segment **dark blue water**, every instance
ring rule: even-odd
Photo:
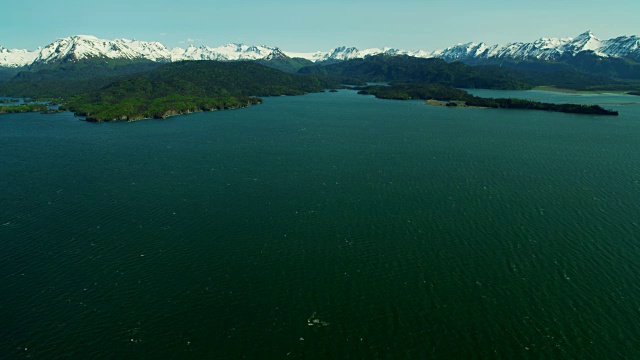
[[[617,95],[574,95],[540,92],[500,92],[496,95],[565,102],[602,103],[621,114],[615,118],[530,111],[428,107],[419,102],[384,101],[343,91],[297,97],[268,98],[262,106],[130,123],[89,124],[69,114],[13,114],[0,117],[0,293],[0,358],[419,358],[636,358],[640,352],[640,245],[639,241],[640,195],[640,107],[636,97]]]

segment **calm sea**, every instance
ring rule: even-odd
[[[206,358],[216,359],[317,358],[388,359],[518,358],[615,359],[640,357],[640,97],[617,95],[575,95],[535,91],[519,92],[474,91],[479,95],[522,97],[546,101],[596,103],[621,112],[617,118],[530,111],[428,107],[417,101],[384,101],[348,91],[266,99],[264,104],[248,108],[129,123],[90,124],[70,114],[16,114],[0,116],[0,359],[41,358],[115,359]]]

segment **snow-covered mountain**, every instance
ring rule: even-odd
[[[158,42],[148,42],[124,39],[109,40],[99,39],[93,36],[85,35],[78,35],[70,37],[59,39],[43,48],[38,51],[33,63],[44,64],[67,60],[77,60],[95,57],[132,59],[142,58],[154,61],[171,61],[172,53],[162,44]]]
[[[202,46],[198,47],[192,45],[185,49],[181,48],[170,49],[158,42],[151,42],[123,39],[107,40],[88,35],[78,35],[70,37],[59,39],[43,48],[31,52],[24,50],[8,50],[0,47],[0,66],[9,67],[20,67],[35,64],[48,64],[62,61],[77,60],[96,57],[107,58],[138,59],[146,59],[159,62],[169,62],[185,60],[217,60],[226,61],[268,59],[272,53],[294,57],[304,58],[313,62],[322,61],[341,61],[383,53],[392,54],[404,54],[424,57],[429,55],[425,51],[413,52],[388,48],[359,50],[353,47],[340,47],[324,52],[303,53],[283,51],[278,48],[261,45],[256,46],[232,43],[217,47]]]
[[[471,62],[483,60],[534,60],[554,60],[567,55],[574,56],[583,51],[589,51],[601,57],[625,57],[640,58],[640,38],[636,36],[623,36],[607,40],[599,40],[592,32],[588,31],[574,38],[543,38],[530,43],[511,43],[503,46],[497,45],[489,46],[484,43],[473,43],[461,44],[433,53],[434,57],[442,58],[447,61],[456,61]]]
[[[204,46],[199,47],[191,46],[186,49],[179,48],[175,48],[171,51],[172,55],[169,61],[194,60],[217,60],[224,61],[247,60],[253,60],[262,59],[268,56],[275,51],[280,51],[279,49],[262,45],[258,46],[252,46],[241,44],[229,44],[215,48]]]
[[[158,62],[168,62],[184,60],[222,60],[226,61],[266,59],[284,56],[304,58],[313,62],[340,61],[380,54],[403,55],[426,58],[436,57],[451,61],[476,62],[486,60],[523,60],[528,59],[553,60],[566,55],[574,55],[583,51],[589,51],[604,57],[628,57],[640,59],[640,38],[636,36],[622,36],[607,40],[599,40],[590,32],[586,32],[574,38],[544,38],[528,43],[517,42],[504,45],[488,45],[484,43],[467,43],[432,52],[422,50],[410,51],[391,48],[375,48],[360,50],[353,47],[340,47],[327,51],[320,51],[309,53],[283,51],[276,47],[229,44],[213,48],[206,46],[170,49],[159,42],[150,42],[124,39],[106,40],[87,35],[80,35],[59,39],[48,45],[33,51],[21,50],[9,50],[0,46],[0,67],[16,68],[36,64],[43,64],[97,57],[107,58],[146,59]]]
[[[35,59],[38,54],[39,49],[35,51],[21,50],[16,49],[10,50],[0,46],[0,66],[7,67],[15,68],[25,66],[31,64]]]
[[[430,53],[422,50],[414,51],[401,50],[387,47],[381,49],[379,48],[372,48],[363,50],[359,50],[354,47],[342,47],[335,48],[327,52],[302,53],[288,52],[284,52],[287,56],[303,58],[314,62],[323,61],[341,61],[381,54],[396,55],[407,55],[417,57],[431,57]]]

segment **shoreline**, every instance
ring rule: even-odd
[[[136,117],[130,118],[129,117],[123,118],[123,117],[105,120],[101,120],[93,118],[90,118],[86,115],[79,114],[69,110],[71,112],[76,116],[85,118],[84,121],[93,123],[114,122],[134,122],[144,120],[162,120],[173,117],[186,115],[203,112],[209,112],[231,110],[243,109],[252,106],[261,104],[261,102],[257,103],[243,106],[232,107],[221,109],[201,109],[197,110],[177,111],[169,111],[161,117],[144,117],[140,118]]]
[[[466,105],[464,101],[442,101],[433,99],[429,99],[424,102],[425,105],[441,107],[456,108],[465,108],[484,109],[488,107],[472,106]],[[458,104],[455,106],[448,106],[446,105],[451,102]]]
[[[572,94],[610,94],[625,95],[632,91],[630,90],[579,90],[560,88],[555,87],[551,86],[536,86],[530,90],[535,90],[553,92]]]

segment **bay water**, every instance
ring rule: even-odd
[[[0,124],[0,359],[37,358],[216,358],[351,358],[355,359],[550,358],[640,358],[640,97],[612,94],[585,95],[536,91],[512,92],[475,90],[475,95],[525,98],[544,101],[596,104],[621,112],[617,118],[534,111],[429,107],[418,101],[381,100],[343,90],[296,97],[266,98],[264,104],[244,109],[191,114],[162,120],[93,124],[67,113],[2,115]]]

